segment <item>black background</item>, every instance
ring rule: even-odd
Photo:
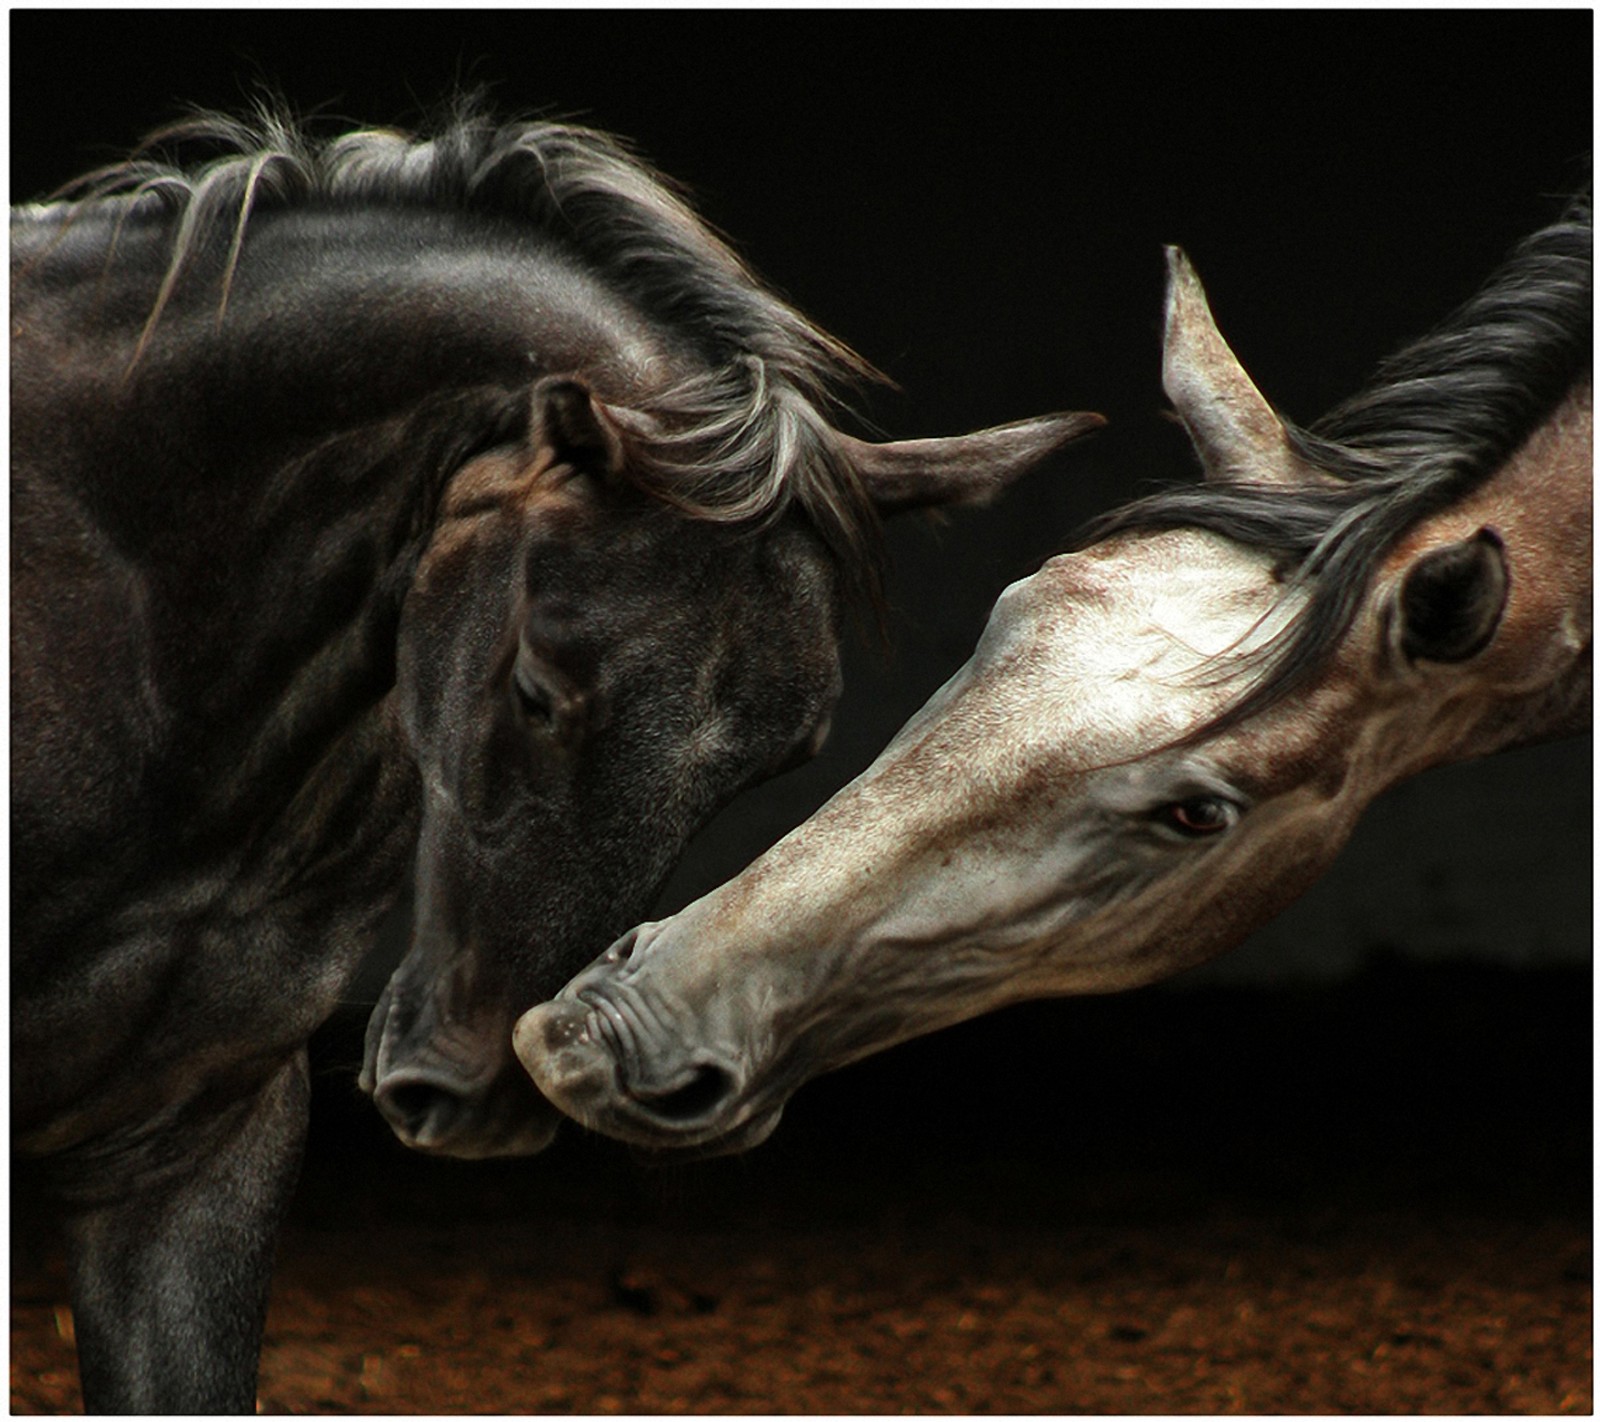
[[[680,182],[772,284],[899,382],[862,399],[863,425],[896,437],[959,431],[1057,408],[1099,409],[1113,424],[986,511],[895,527],[890,655],[853,643],[833,742],[817,763],[738,802],[691,852],[662,905],[671,908],[727,877],[868,762],[896,728],[967,655],[999,590],[1050,554],[1085,519],[1162,479],[1192,477],[1182,435],[1160,417],[1161,244],[1182,243],[1203,275],[1224,332],[1271,400],[1304,421],[1358,386],[1381,355],[1446,314],[1587,175],[1592,116],[1589,12],[929,12],[238,12],[12,12],[12,201],[26,201],[126,149],[191,104],[235,109],[269,85],[299,108],[366,123],[415,123],[453,87],[485,85],[500,111],[570,116],[623,135]],[[1590,937],[1590,758],[1584,741],[1432,774],[1381,802],[1330,879],[1215,973],[1259,980],[1319,978],[1359,963],[1371,949],[1527,963],[1583,960]]]

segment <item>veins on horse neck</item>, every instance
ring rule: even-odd
[[[178,625],[200,618],[191,645],[214,648],[207,665],[184,668],[185,679],[199,686],[203,742],[219,746],[188,779],[187,794],[199,824],[236,815],[250,803],[265,828],[312,784],[353,776],[383,742],[371,729],[396,678],[396,645],[402,604],[435,523],[443,491],[461,465],[516,427],[507,391],[489,390],[441,398],[404,418],[383,421],[323,439],[258,481],[239,534],[240,566],[231,568],[216,600],[203,607],[173,609]]]

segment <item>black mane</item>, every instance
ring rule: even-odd
[[[1273,554],[1309,595],[1302,611],[1267,650],[1267,662],[1250,690],[1190,739],[1233,725],[1281,700],[1319,669],[1348,630],[1384,553],[1415,523],[1455,503],[1492,476],[1590,370],[1592,359],[1592,230],[1590,193],[1585,189],[1556,222],[1525,239],[1484,287],[1434,331],[1381,363],[1370,386],[1304,429],[1284,420],[1292,448],[1305,463],[1329,476],[1331,482],[1294,488],[1227,482],[1173,487],[1131,504],[1092,524],[1075,546],[1080,548],[1115,535],[1180,528],[1204,529]]]

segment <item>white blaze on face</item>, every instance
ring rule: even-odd
[[[1049,705],[1017,708],[1024,724],[1037,723],[1039,734],[1074,738],[1067,755],[1074,770],[1080,771],[1146,754],[1187,732],[1237,696],[1250,677],[1254,657],[1283,629],[1301,602],[1272,579],[1267,560],[1217,536],[1187,531],[1123,541],[1050,561],[1038,574],[1011,587],[998,603],[973,664],[1008,655],[1038,662],[1040,680],[1049,690]]]
[[[1157,804],[1193,797],[1238,794],[1203,751],[1158,753],[1236,698],[1256,667],[1252,657],[1282,628],[1297,602],[1271,579],[1265,561],[1209,534],[1177,533],[1054,560],[1002,596],[972,659],[909,725],[858,785],[886,800],[875,832],[899,847],[895,872],[901,890],[871,929],[879,940],[949,942],[979,935],[990,951],[1046,935],[1147,874],[1144,847],[1142,817]],[[1106,843],[1136,828],[1125,849]]]

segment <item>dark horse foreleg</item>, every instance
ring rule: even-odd
[[[308,1090],[304,1054],[290,1061],[250,1104],[219,1144],[185,1174],[116,1203],[77,1215],[68,1224],[77,1346],[86,1412],[119,1414],[254,1413],[257,1369],[276,1235],[296,1178],[306,1129]]]

